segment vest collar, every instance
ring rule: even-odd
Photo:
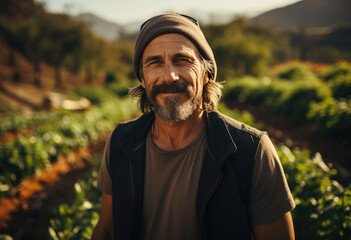
[[[214,112],[206,113],[207,117],[207,124],[208,146],[214,158],[218,161],[223,161],[227,155],[234,153],[238,149],[231,135],[227,124],[222,117],[222,114],[217,111],[212,111]]]
[[[136,119],[133,125],[129,130],[129,131],[125,132],[121,138],[120,143],[126,148],[128,152],[134,152],[139,149],[140,146],[145,142],[148,132],[151,127],[153,122],[154,122],[155,116],[153,112],[150,112],[143,114],[140,118]]]
[[[228,128],[228,126],[222,117],[222,114],[217,111],[213,111],[213,112],[205,114],[206,118],[206,122],[208,141],[208,145],[214,158],[221,161],[225,158],[226,155],[234,152],[237,150],[237,146],[232,138]],[[135,121],[133,132],[128,132],[122,137],[121,141],[124,146],[130,146],[131,148],[127,150],[133,151],[137,150],[146,139],[148,132],[152,125],[155,119],[155,116],[153,112],[150,112],[145,114]]]

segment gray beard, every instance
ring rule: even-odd
[[[175,97],[168,97],[165,99],[164,106],[160,106],[160,105],[156,103],[154,107],[155,113],[162,119],[166,121],[168,121],[177,122],[186,120],[192,115],[194,111],[199,105],[195,99],[194,100],[186,101],[185,103],[181,104],[180,105],[178,97],[174,96]]]

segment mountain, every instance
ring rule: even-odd
[[[271,26],[280,31],[285,30],[304,28],[327,27],[348,23],[351,23],[351,0],[304,0],[285,7],[272,10],[264,13],[254,18],[253,21],[262,23],[264,25]]]
[[[100,17],[90,13],[84,13],[73,17],[75,19],[83,22],[88,25],[92,32],[108,41],[115,41],[122,38],[125,39],[136,39],[136,34],[139,30],[141,22],[133,22],[123,25],[108,21]]]
[[[124,28],[120,25],[116,23],[110,22],[93,14],[89,13],[83,13],[73,17],[75,19],[83,22],[87,24],[92,31],[93,32],[98,36],[99,36],[109,41],[113,41],[117,40],[120,36],[121,32],[123,32]]]
[[[279,31],[289,30],[294,29],[309,28],[328,27],[347,23],[351,24],[351,0],[303,0],[293,4],[266,12],[251,19],[254,22],[259,22],[264,25],[270,26]],[[90,13],[85,13],[74,17],[74,18],[87,23],[92,31],[97,35],[109,41],[114,41],[120,38],[135,38],[141,24],[140,22],[134,22],[129,24],[123,25],[107,21],[102,18]]]

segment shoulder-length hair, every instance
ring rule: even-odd
[[[222,85],[215,81],[213,74],[214,70],[214,66],[212,62],[201,57],[201,61],[204,69],[203,73],[203,77],[208,79],[207,83],[203,87],[202,101],[202,105],[201,109],[208,112],[215,110],[222,96],[222,90],[221,92]],[[150,101],[147,96],[146,90],[140,85],[130,90],[129,93],[132,98],[137,100],[138,106],[143,113],[149,112],[153,110],[153,105]],[[143,78],[142,64],[141,63],[139,69],[141,78]]]

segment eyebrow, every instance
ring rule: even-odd
[[[156,60],[160,59],[160,56],[158,55],[154,56],[150,56],[145,59],[144,64],[146,64],[154,60]]]
[[[195,59],[192,55],[188,54],[180,53],[178,53],[173,56],[176,58],[183,57],[191,60],[194,61]]]
[[[192,55],[184,53],[178,53],[174,54],[173,58],[186,58],[192,60],[190,61],[195,61],[195,59]],[[152,61],[157,60],[158,60],[162,57],[159,55],[154,55],[156,56],[151,56],[147,57],[143,63],[145,65]]]

